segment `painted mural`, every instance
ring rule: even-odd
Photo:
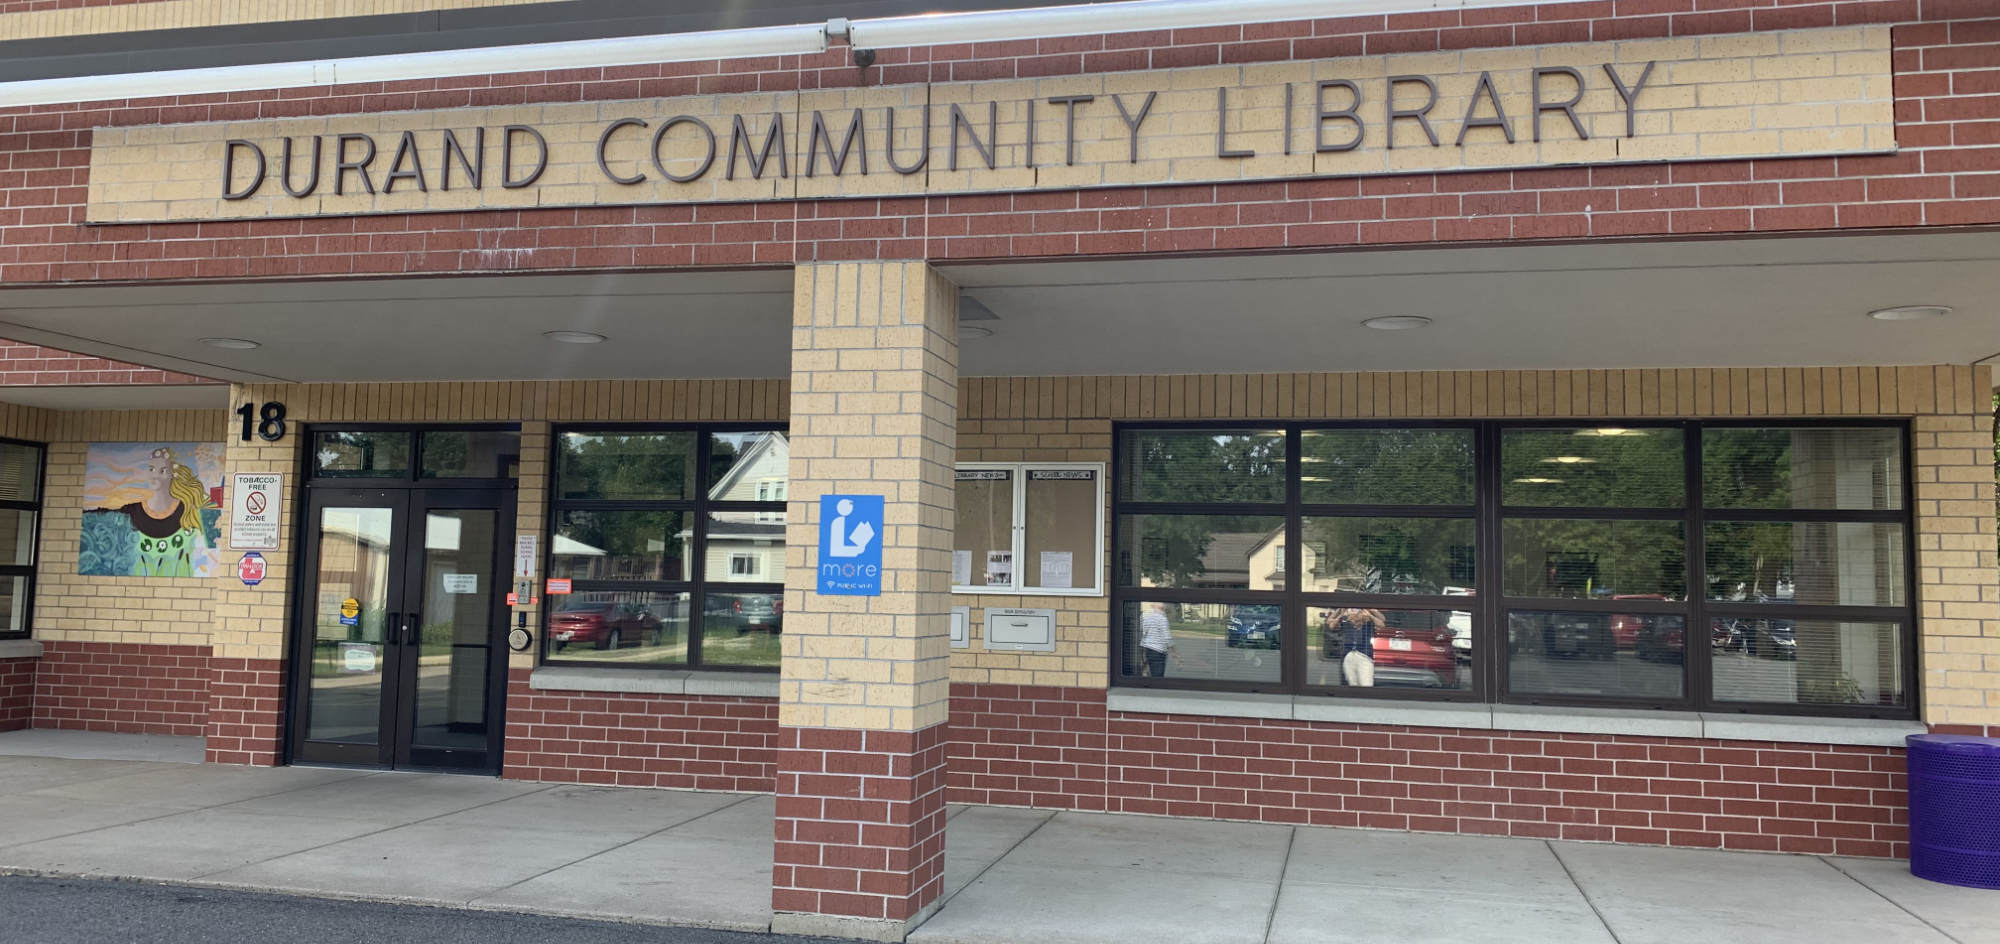
[[[88,446],[78,573],[91,576],[212,577],[218,573],[224,445],[217,443],[93,443]]]

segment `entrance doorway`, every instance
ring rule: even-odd
[[[517,496],[512,479],[518,463],[518,433],[510,430],[377,429],[312,430],[315,452],[307,479],[294,636],[294,677],[289,756],[297,763],[497,773],[502,750],[508,590]]]

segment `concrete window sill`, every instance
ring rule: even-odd
[[[566,666],[546,666],[534,670],[529,679],[530,688],[539,691],[572,691],[777,698],[779,689],[777,673],[762,674],[692,671],[688,670],[640,671]]]
[[[1266,695],[1112,688],[1107,699],[1110,711],[1449,728],[1864,746],[1901,747],[1907,735],[1926,733],[1926,726],[1916,721],[1825,718],[1745,714],[1416,702],[1313,696]]]
[[[43,655],[43,645],[40,641],[28,639],[16,639],[12,640],[0,640],[0,660],[39,658]]]

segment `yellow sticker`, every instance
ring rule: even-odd
[[[341,616],[346,619],[353,619],[357,617],[360,609],[360,605],[358,600],[354,598],[347,598],[341,603],[340,610]]]

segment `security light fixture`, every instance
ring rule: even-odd
[[[1426,327],[1432,323],[1431,319],[1427,317],[1410,315],[1393,315],[1367,319],[1361,323],[1365,326],[1373,329],[1384,330],[1405,330]]]
[[[961,325],[958,330],[958,337],[960,341],[989,337],[993,335],[993,330],[984,327]]]
[[[1887,321],[1903,321],[1929,319],[1949,315],[1954,309],[1945,306],[1920,305],[1888,308],[1871,311],[1869,314],[1872,319]]]
[[[262,347],[259,342],[245,339],[217,337],[199,339],[202,343],[218,348],[237,350],[248,350]]]
[[[545,332],[544,337],[554,341],[572,344],[595,344],[606,340],[605,336],[588,332],[563,330]]]

